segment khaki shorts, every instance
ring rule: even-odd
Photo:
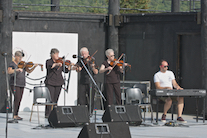
[[[160,100],[164,101],[164,103],[167,98],[171,98],[173,102],[176,101],[177,101],[177,97],[161,97]]]

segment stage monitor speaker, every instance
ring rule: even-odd
[[[137,105],[127,105],[123,106],[119,105],[108,105],[108,106],[105,111],[102,117],[103,122],[129,122],[129,125],[133,125],[137,126],[141,124],[142,123],[141,108]]]
[[[89,118],[88,107],[84,105],[80,106],[58,106],[54,107],[54,108],[51,112],[48,118],[48,123],[49,121],[50,126],[57,128],[58,127],[68,127],[84,125],[85,123],[89,123]]]
[[[79,134],[78,138],[131,138],[131,136],[128,123],[126,122],[109,122],[105,123],[93,123],[87,124],[84,126]]]

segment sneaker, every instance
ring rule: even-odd
[[[165,123],[166,121],[166,115],[163,114],[161,120],[161,121]]]
[[[187,121],[183,121],[185,120],[181,117],[178,117],[177,120],[177,122],[182,123],[187,123]]]

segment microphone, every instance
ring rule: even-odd
[[[4,56],[7,56],[7,53],[5,52],[0,53]]]
[[[83,56],[74,55],[71,57],[76,58],[83,58]]]
[[[25,55],[22,49],[21,54],[22,52],[22,57],[26,56]]]

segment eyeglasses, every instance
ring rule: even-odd
[[[170,67],[168,65],[166,66],[161,65],[163,66],[161,67],[167,68],[165,67]]]
[[[114,55],[109,56],[112,57],[116,55]]]

